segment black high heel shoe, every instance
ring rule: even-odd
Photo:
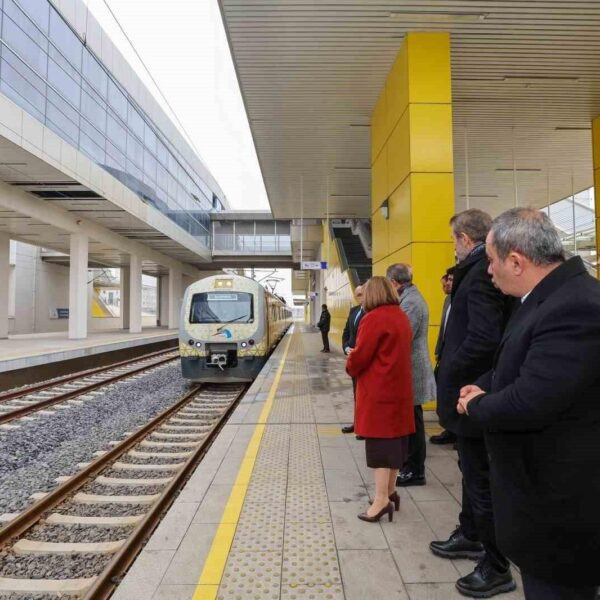
[[[378,522],[384,514],[388,513],[389,521],[393,522],[394,504],[390,501],[386,507],[385,507],[378,513],[374,516],[370,516],[365,512],[358,515],[358,518],[364,521],[371,522]]]
[[[399,511],[400,503],[400,498],[397,492],[395,491],[389,496],[389,500],[394,504],[395,511]]]

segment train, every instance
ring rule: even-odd
[[[270,354],[292,323],[292,312],[283,299],[267,290],[258,282],[245,276],[223,273],[198,280],[186,289],[183,297],[179,331],[179,345],[183,377],[191,382],[248,382],[254,380],[266,362]]]

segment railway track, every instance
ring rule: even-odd
[[[170,349],[165,351],[160,351],[111,365],[71,375],[47,382],[11,391],[0,395],[0,426],[14,427],[13,422],[18,419],[29,416],[39,411],[44,411],[53,406],[69,401],[77,402],[77,397],[83,397],[96,391],[101,388],[126,378],[131,377],[177,359],[180,355],[177,350]]]
[[[232,384],[210,385],[206,384],[187,393],[175,404],[91,462],[80,465],[80,471],[73,476],[61,478],[62,483],[9,521],[0,531],[0,593],[26,598],[31,595],[44,594],[56,597],[99,599],[108,598],[164,513],[198,463],[246,389],[244,385]]]

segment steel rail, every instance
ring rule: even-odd
[[[177,350],[177,346],[172,348],[160,350],[150,353],[101,367],[93,368],[46,382],[29,386],[10,392],[4,394],[0,394],[0,403],[19,398],[26,395],[41,391],[79,379],[91,376],[130,364],[139,361]]]
[[[134,446],[154,429],[188,403],[203,387],[198,386],[187,393],[175,404],[144,425],[142,428],[114,446],[113,448],[94,460],[80,471],[51,491],[45,496],[28,507],[16,517],[0,529],[0,548],[8,543],[15,537],[20,536],[39,521],[44,514],[65,500],[75,491],[86,483],[92,477]]]
[[[133,375],[155,367],[178,359],[180,356],[174,356],[151,363],[143,365],[137,368],[110,377],[104,380],[93,383],[71,391],[41,401],[31,405],[16,409],[6,413],[0,414],[0,425],[23,417],[43,409],[89,392]]]
[[[242,386],[230,405],[209,431],[205,439],[174,477],[156,501],[138,524],[124,545],[114,556],[102,573],[98,575],[91,587],[84,595],[84,600],[104,600],[109,598],[146,542],[148,537],[159,523],[163,513],[171,504],[184,484],[213,442],[216,435],[235,408],[239,399],[246,390],[248,386]]]

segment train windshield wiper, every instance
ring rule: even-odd
[[[226,321],[223,322],[223,324],[226,324],[234,322],[239,320],[243,318],[246,318],[250,315],[245,314],[247,315],[242,315],[233,319]]]

